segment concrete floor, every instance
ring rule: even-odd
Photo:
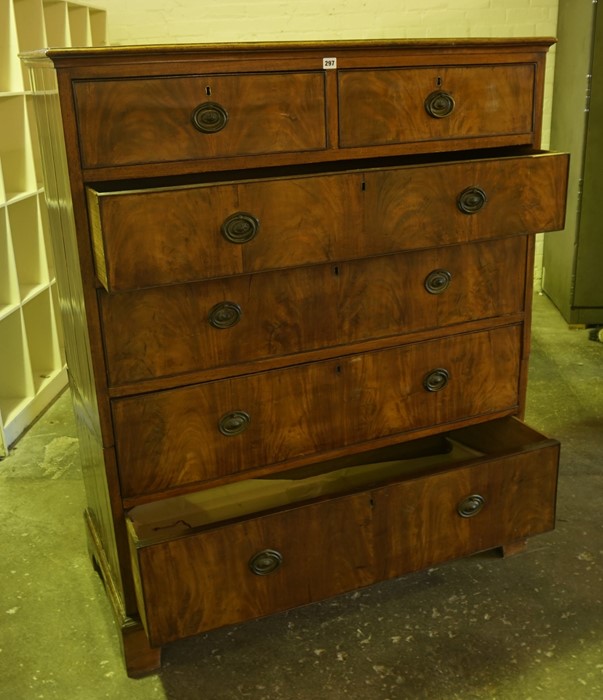
[[[110,610],[102,586],[87,557],[81,515],[84,504],[69,395],[61,396],[0,465],[0,517],[3,539],[0,562],[0,698],[12,700],[49,699],[72,700],[118,699],[289,700],[469,700],[600,700],[603,696],[603,344],[589,340],[586,330],[570,330],[545,297],[536,296],[527,422],[563,442],[557,530],[532,539],[526,552],[505,560],[490,552],[294,611],[172,644],[165,648],[162,672],[138,681],[125,677]]]

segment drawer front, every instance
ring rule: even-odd
[[[531,64],[437,67],[396,69],[339,71],[340,123],[340,146],[355,147],[457,139],[468,139],[467,147],[479,147],[474,140],[480,137],[504,136],[524,138],[510,138],[509,143],[532,143],[534,136],[534,110],[535,66]]]
[[[217,75],[114,80],[75,81],[74,89],[79,130],[82,165],[87,168],[218,158],[232,156],[318,150],[326,148],[326,130],[324,77],[322,73],[292,72],[237,75]]]
[[[565,191],[567,180],[568,157],[564,154],[493,160],[480,160],[407,170],[401,169],[374,171],[366,176],[364,211],[365,228],[368,240],[360,243],[353,236],[349,242],[349,254],[354,256],[358,248],[365,253],[431,246],[436,246],[519,234],[557,230],[563,227],[565,219]]]
[[[97,272],[107,290],[123,290],[168,283],[189,281],[336,260],[335,241],[343,240],[359,230],[358,222],[362,220],[361,176],[357,174],[338,175],[257,181],[191,188],[96,195],[93,190],[88,190]]]
[[[319,454],[330,450],[475,416],[513,410],[517,407],[522,326],[516,325],[316,363],[117,400],[112,403],[116,434],[116,446],[123,497],[131,497],[234,474],[265,465],[282,464],[288,460]]]
[[[172,640],[315,601],[368,584],[427,567],[449,559],[507,544],[554,528],[558,454],[558,444],[539,436],[535,442],[525,434],[533,432],[512,419],[484,424],[485,438],[499,424],[512,440],[503,439],[504,448],[486,450],[479,456],[443,467],[399,477],[403,480],[345,496],[341,493],[313,503],[297,503],[263,516],[257,512],[236,522],[221,523],[182,533],[178,538],[138,536],[137,514],[129,525],[139,604],[151,643],[159,645]],[[462,444],[463,430],[450,433],[450,437]],[[152,519],[145,530],[153,532]]]
[[[556,230],[564,226],[568,156],[552,154],[513,158],[491,159],[338,174],[177,189],[101,194],[88,190],[97,273],[107,290],[115,291],[334,261],[527,233]]]
[[[519,312],[523,309],[526,249],[525,236],[431,250],[253,275],[112,294],[100,293],[109,379],[113,385],[252,361],[261,358],[284,355]]]
[[[140,606],[145,613],[146,628],[151,644],[161,644],[206,630],[292,608],[373,583],[375,566],[370,538],[370,500],[363,496],[354,496],[219,528],[202,534],[139,550],[138,555]],[[253,573],[252,568],[256,571],[264,571],[271,566],[278,567],[271,573]],[[278,555],[283,557],[279,566]]]
[[[389,578],[428,567],[435,562],[441,562],[517,541],[554,528],[559,445],[550,445],[537,451],[497,458],[478,467],[443,474],[434,479],[420,479],[377,491],[374,495],[376,548],[379,553],[380,578]]]

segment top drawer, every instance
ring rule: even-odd
[[[79,130],[82,165],[87,168],[289,152],[318,150],[326,148],[325,90],[323,74],[310,72],[291,72],[237,75],[218,75],[87,81],[75,81],[74,90]]]
[[[512,138],[497,143],[519,144],[532,142],[534,127],[535,64],[515,64],[510,65],[464,66],[342,71],[339,75],[340,126],[340,147],[359,147],[427,141],[507,136]]]

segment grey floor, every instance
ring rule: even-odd
[[[603,698],[603,344],[589,340],[586,330],[570,330],[545,297],[536,296],[527,419],[530,424],[563,442],[556,531],[530,540],[527,552],[507,559],[485,553],[295,611],[175,643],[165,648],[162,672],[140,680],[128,679],[123,670],[116,633],[102,586],[87,557],[81,517],[84,504],[69,395],[62,396],[0,463],[0,518],[2,537],[0,565],[0,697],[12,700],[47,699],[76,700],[112,699],[295,700],[401,700],[405,699],[590,700]]]

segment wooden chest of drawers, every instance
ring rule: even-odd
[[[43,150],[68,358],[89,505],[85,517],[92,556],[103,577],[120,627],[127,669],[134,676],[159,666],[161,645],[180,638],[298,606],[489,548],[513,549],[554,525],[558,445],[521,423],[526,385],[534,234],[564,227],[567,156],[540,151],[544,62],[550,39],[516,39],[108,48],[97,50],[52,50],[28,54]]]

